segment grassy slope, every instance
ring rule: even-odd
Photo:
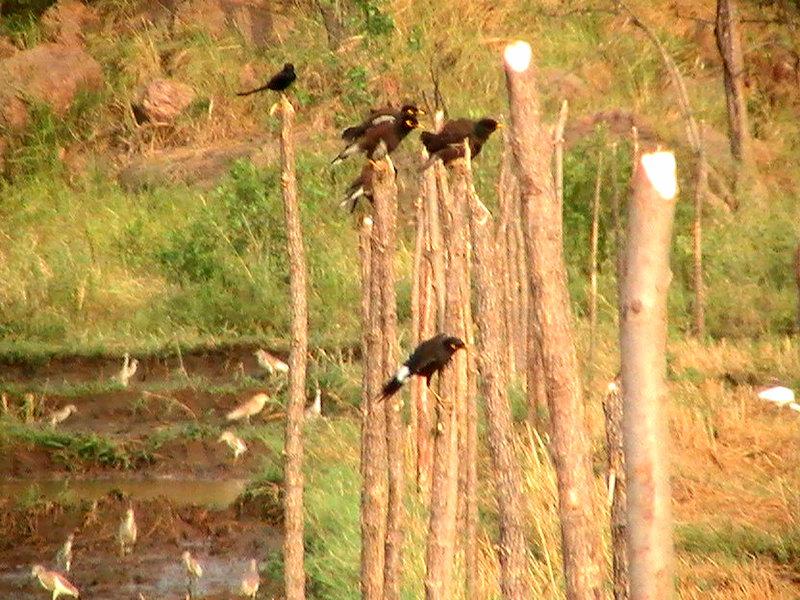
[[[569,99],[572,117],[616,107],[642,112],[678,150],[683,197],[676,226],[671,323],[675,340],[672,352],[677,537],[681,596],[685,598],[796,598],[797,533],[793,514],[797,506],[796,433],[789,416],[752,403],[750,385],[730,386],[724,374],[797,378],[799,348],[772,335],[787,331],[794,305],[788,253],[800,232],[795,177],[785,167],[797,163],[797,127],[791,127],[791,110],[769,106],[757,87],[751,97],[751,110],[762,139],[763,194],[741,199],[742,208],[734,215],[709,207],[705,235],[709,327],[713,336],[768,337],[764,343],[742,341],[703,346],[677,341],[689,322],[691,162],[682,148],[681,125],[663,69],[649,44],[620,18],[601,13],[555,15],[561,4],[544,2],[466,3],[458,11],[419,0],[398,0],[376,6],[392,17],[396,29],[381,34],[383,21],[353,13],[346,18],[347,33],[365,35],[345,52],[329,53],[320,20],[295,8],[287,14],[295,26],[281,32],[281,44],[258,52],[247,48],[235,32],[216,38],[189,22],[170,32],[164,27],[128,27],[124,18],[106,20],[106,30],[89,36],[86,47],[105,67],[109,82],[103,95],[84,99],[64,122],[39,109],[32,128],[16,135],[0,206],[0,338],[4,347],[30,352],[120,350],[233,339],[246,335],[283,341],[288,315],[276,173],[239,164],[217,189],[202,192],[177,186],[126,195],[113,181],[114,165],[129,152],[145,152],[186,142],[200,145],[276,128],[264,109],[267,98],[243,102],[233,98],[241,65],[250,62],[264,76],[291,55],[302,76],[295,92],[305,143],[297,149],[312,284],[311,317],[313,343],[351,343],[357,340],[355,238],[349,219],[335,208],[354,165],[329,176],[325,163],[335,151],[335,130],[379,99],[431,97],[430,67],[437,72],[451,115],[505,114],[504,84],[497,57],[504,39],[520,37],[531,40],[546,75],[558,70],[581,76],[583,87]],[[309,462],[309,573],[320,597],[356,597],[357,526],[355,480],[357,431],[347,422],[313,431]],[[718,62],[685,37],[695,25],[644,1],[632,5],[655,28],[685,74],[697,116],[724,132],[724,114]],[[558,540],[552,471],[536,441],[523,434],[520,439],[531,499],[530,532],[537,597],[558,598]],[[167,132],[135,129],[124,106],[140,83],[163,74],[161,51],[185,50],[172,66],[172,76],[191,83],[203,97],[214,99],[214,111],[192,113]],[[582,314],[589,206],[594,176],[594,156],[607,146],[598,136],[575,145],[567,159],[565,218],[566,245],[576,314]],[[593,438],[600,449],[602,378],[616,370],[611,242],[604,237],[601,314],[607,339],[597,363],[585,368]],[[501,145],[493,139],[482,154],[477,183],[489,203]],[[481,538],[484,597],[497,593],[488,532]],[[408,573],[419,574],[420,520],[409,527],[415,550],[407,559]],[[710,18],[714,3],[683,5],[682,13]],[[542,89],[551,116],[562,95],[554,83]],[[624,190],[626,158],[621,150],[617,164],[617,189]],[[86,164],[78,171],[59,158],[61,148]],[[768,34],[750,26],[747,41],[756,47]],[[107,17],[132,5],[99,2]],[[30,45],[40,38],[34,25],[21,30]],[[491,530],[492,505],[482,507],[487,532]],[[408,267],[408,247],[400,252],[405,275]],[[408,180],[403,201],[413,195],[414,183]],[[613,186],[606,184],[603,201],[607,206]],[[401,303],[407,296],[408,283],[401,284]],[[407,597],[419,595],[410,582]]]

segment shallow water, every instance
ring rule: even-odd
[[[59,502],[90,500],[97,500],[116,490],[135,500],[147,500],[163,497],[179,505],[199,505],[211,508],[221,509],[229,507],[245,489],[248,480],[242,479],[220,479],[212,480],[156,478],[140,479],[120,479],[80,480],[73,479],[59,480],[32,479],[28,480],[0,481],[0,498],[11,498],[17,501],[23,501],[27,498],[34,499],[42,497]]]

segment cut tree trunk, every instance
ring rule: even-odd
[[[630,591],[632,599],[660,600],[674,597],[674,573],[672,552],[669,471],[667,444],[668,431],[667,396],[665,383],[667,322],[666,299],[670,279],[669,254],[676,190],[674,157],[670,152],[642,155],[633,176],[628,207],[627,231],[619,305],[624,458],[627,494],[627,537]]]
[[[589,443],[577,361],[574,346],[562,246],[561,215],[554,190],[551,168],[551,140],[541,121],[541,109],[530,58],[531,50],[527,44],[519,42],[506,48],[505,69],[510,109],[513,149],[522,196],[529,265],[529,282],[534,319],[539,330],[553,442],[552,451],[557,477],[566,596],[568,600],[596,600],[603,596],[603,570],[601,552],[601,533],[595,505]]]
[[[436,433],[434,445],[428,536],[425,559],[426,571],[424,582],[426,600],[450,600],[454,597],[453,568],[455,551],[458,496],[458,426],[457,417],[460,403],[465,401],[467,390],[466,365],[466,352],[456,352],[449,365],[440,375],[439,396],[436,403]],[[466,201],[464,174],[454,173],[455,184],[462,187],[456,193],[450,194],[442,164],[436,164],[444,259],[445,293],[443,332],[466,339],[464,328],[464,287],[463,283],[467,252]],[[453,169],[460,169],[457,163]]]
[[[303,459],[302,428],[305,399],[308,335],[307,290],[307,272],[297,198],[294,154],[292,136],[294,109],[286,97],[282,95],[281,102],[282,127],[281,132],[281,181],[290,273],[292,328],[292,336],[289,363],[289,379],[284,454],[285,497],[284,506],[284,581],[287,600],[304,600],[305,588],[303,529],[304,522],[303,505]]]
[[[610,499],[610,518],[613,600],[628,600],[629,594],[626,531],[627,527],[626,506],[626,495],[622,430],[622,403],[618,380],[609,384],[603,403],[605,422],[608,480],[608,491]]]
[[[492,233],[491,216],[475,195],[471,193],[471,233],[473,258],[472,267],[476,292],[475,315],[478,337],[476,351],[481,393],[485,401],[487,430],[499,515],[499,538],[497,548],[500,567],[500,585],[502,596],[507,600],[526,600],[532,596],[527,566],[521,470],[515,452],[505,366],[506,355],[503,350],[500,301],[496,285],[498,258]]]

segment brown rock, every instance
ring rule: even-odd
[[[155,79],[146,85],[143,91],[140,102],[141,113],[146,120],[158,124],[164,124],[172,122],[194,99],[196,94],[189,85],[169,79]]]
[[[79,90],[99,90],[103,83],[103,75],[101,67],[94,59],[79,48],[57,44],[41,44],[32,49],[21,51],[8,58],[0,60],[0,81],[5,82],[0,88],[0,123],[12,126],[22,126],[27,120],[26,101],[30,100],[39,103],[50,105],[56,114],[64,114],[70,106]]]
[[[43,14],[41,21],[45,33],[50,40],[67,45],[80,45],[83,40],[85,31],[98,27],[100,23],[98,16],[88,7],[78,0],[60,0]]]

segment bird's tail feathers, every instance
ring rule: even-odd
[[[359,148],[358,144],[354,142],[345,147],[334,159],[331,163],[331,167],[335,165],[352,155],[358,152]]]

